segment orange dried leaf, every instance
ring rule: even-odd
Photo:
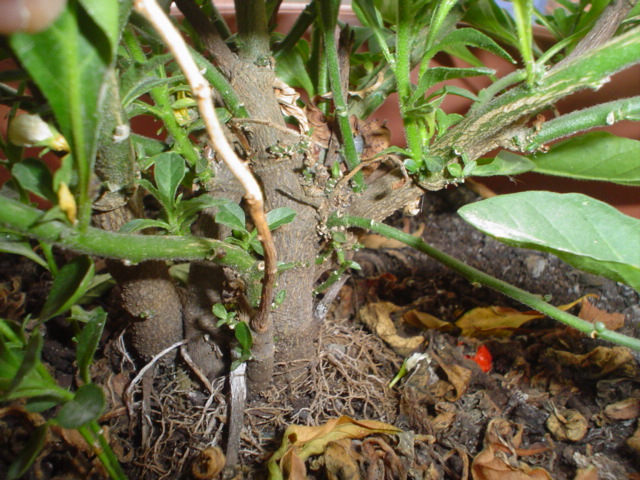
[[[609,313],[596,307],[589,302],[587,298],[584,298],[581,303],[581,309],[578,316],[582,319],[593,323],[600,322],[604,324],[607,329],[612,330],[616,330],[624,326],[625,315],[620,313]]]

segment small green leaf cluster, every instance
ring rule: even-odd
[[[237,343],[232,350],[233,358],[230,370],[234,370],[243,363],[251,359],[251,349],[253,342],[250,328],[246,322],[238,319],[236,311],[228,311],[226,307],[219,303],[215,303],[212,308],[213,314],[219,319],[217,323],[218,327],[225,325],[229,327],[234,333]]]
[[[337,268],[329,274],[328,278],[315,288],[315,292],[320,293],[324,292],[332,285],[337,282],[344,273],[350,269],[357,270],[361,269],[360,265],[356,262],[347,258],[347,251],[352,250],[358,250],[361,245],[350,240],[344,229],[336,228],[330,230],[331,239],[327,248],[324,253],[317,258],[316,263],[321,264],[329,257],[334,257],[337,265]]]
[[[124,233],[129,233],[149,228],[159,228],[172,235],[186,235],[190,234],[190,228],[200,212],[208,208],[224,205],[229,200],[213,198],[207,195],[203,195],[183,200],[183,194],[177,192],[185,177],[187,170],[184,159],[175,152],[163,152],[148,159],[149,167],[153,166],[153,173],[154,183],[146,179],[141,179],[137,182],[163,206],[160,219],[134,219],[122,227],[120,231]]]
[[[246,216],[244,210],[237,204],[227,201],[219,206],[215,219],[216,223],[223,225],[231,229],[233,235],[224,240],[227,242],[239,246],[243,249],[262,257],[264,252],[261,242],[257,237],[257,230],[253,229],[249,231],[246,224]],[[268,226],[270,230],[274,230],[293,221],[297,213],[293,209],[286,207],[280,207],[268,212],[266,217]]]

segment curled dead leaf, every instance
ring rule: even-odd
[[[194,478],[198,480],[210,480],[215,478],[224,468],[226,460],[224,455],[220,448],[214,446],[206,448],[200,452],[194,461],[191,471]]]
[[[304,463],[310,456],[324,454],[329,444],[333,442],[338,442],[345,439],[360,439],[378,433],[393,435],[402,431],[396,427],[382,422],[371,420],[356,420],[346,416],[332,419],[322,425],[316,426],[305,426],[291,425],[286,430],[280,447],[268,461],[269,480],[306,480],[306,468]]]
[[[627,446],[635,451],[637,455],[640,455],[640,425],[639,425],[632,436],[628,438],[625,442]]]
[[[350,448],[351,441],[344,438],[343,440],[329,443],[327,446],[323,456],[327,475],[330,480],[352,479],[357,480],[361,479],[357,461],[355,457],[356,453]]]
[[[449,401],[454,402],[458,400],[468,389],[471,379],[472,374],[471,370],[464,367],[451,361],[443,361],[443,359],[436,355],[432,354],[433,359],[437,362],[440,367],[445,373],[448,381],[453,387],[453,392],[447,392],[446,396]]]
[[[551,475],[544,469],[540,467],[533,467],[519,460],[518,448],[521,442],[522,428],[514,434],[510,423],[502,419],[492,419],[488,425],[484,441],[484,449],[474,458],[471,468],[473,480],[552,480]],[[535,453],[542,451],[538,449]]]
[[[554,410],[551,415],[547,418],[546,427],[556,440],[561,441],[566,441],[577,442],[584,438],[588,430],[588,421],[580,412],[571,409],[567,410]]]
[[[609,419],[616,420],[629,420],[640,416],[640,398],[629,398],[609,405],[604,409],[604,413]]]
[[[544,356],[559,363],[560,365],[574,367],[590,378],[599,378],[614,373],[631,378],[635,378],[640,374],[640,370],[630,350],[625,347],[608,347],[600,346],[585,354],[577,355],[571,352],[548,349],[544,354]]]
[[[389,345],[395,352],[404,357],[408,357],[426,341],[421,335],[413,336],[403,336],[399,331],[390,315],[402,309],[390,302],[375,302],[363,306],[359,311],[359,316],[362,322],[373,332]]]

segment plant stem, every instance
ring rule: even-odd
[[[320,0],[321,20],[324,47],[336,115],[343,144],[345,161],[349,169],[355,168],[360,162],[350,124],[347,104],[342,86],[337,47],[335,39],[335,28],[337,24],[337,18],[339,3],[334,0]],[[364,187],[364,178],[361,171],[353,177],[354,191],[361,191]]]
[[[537,296],[512,285],[465,264],[418,238],[389,226],[366,218],[347,215],[340,217],[333,215],[327,222],[327,227],[340,226],[363,228],[402,242],[426,254],[437,261],[459,273],[473,283],[484,285],[510,297],[558,321],[589,335],[593,338],[598,337],[640,352],[640,340],[605,329],[601,331],[597,330],[593,324],[561,310],[549,304]]]
[[[432,144],[431,154],[452,158],[453,149],[467,154],[472,161],[487,151],[502,145],[496,139],[517,120],[539,112],[547,106],[575,92],[589,88],[596,90],[609,80],[610,75],[640,62],[640,28],[636,28],[615,38],[603,45],[567,62],[557,66],[548,72],[530,89],[526,84],[513,88],[478,109],[474,109],[460,122]]]
[[[629,98],[608,102],[560,116],[544,123],[537,134],[532,130],[526,129],[516,135],[526,146],[525,150],[531,152],[548,142],[574,134],[578,132],[598,127],[605,127],[624,120],[640,120],[640,95]]]
[[[95,422],[90,422],[89,426],[78,427],[78,431],[83,437],[89,446],[100,460],[110,477],[115,480],[127,480],[127,477],[122,470],[120,465],[114,453],[102,434],[99,425]]]
[[[270,55],[269,34],[267,27],[267,19],[265,2],[257,0],[234,0],[238,32],[238,47],[241,58],[251,62],[258,62]]]
[[[190,52],[199,68],[204,69],[203,75],[210,84],[214,88],[219,92],[226,106],[234,117],[241,118],[247,118],[249,115],[244,106],[236,94],[231,85],[228,81],[209,61],[193,48],[190,48]]]
[[[43,212],[11,199],[4,198],[0,199],[0,228],[81,253],[125,260],[135,264],[147,260],[205,260],[235,268],[245,273],[255,271],[255,259],[238,247],[216,240],[199,237],[183,237],[150,235],[120,234],[90,227],[83,232],[57,221],[42,221]]]

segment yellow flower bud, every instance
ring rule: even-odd
[[[59,186],[57,194],[59,206],[62,211],[66,216],[69,221],[73,224],[77,223],[77,206],[73,195],[65,182],[61,182]]]
[[[14,118],[9,125],[8,133],[9,141],[15,145],[28,147],[39,146],[47,147],[56,151],[69,151],[69,146],[66,140],[57,130],[47,123],[38,115],[24,114]]]

